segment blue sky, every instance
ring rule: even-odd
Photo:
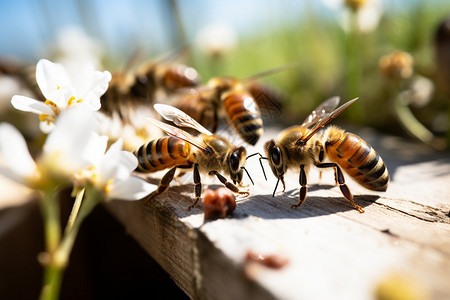
[[[0,55],[11,54],[21,57],[36,58],[48,47],[55,35],[57,29],[69,25],[84,25],[88,34],[92,35],[103,41],[109,47],[113,47],[118,52],[126,50],[133,44],[140,43],[155,49],[173,47],[173,39],[170,35],[171,30],[170,15],[166,12],[170,1],[120,0],[113,1],[101,0],[68,0],[64,1],[48,0],[0,0]],[[299,1],[289,0],[280,1],[234,0],[219,1],[193,0],[191,1],[178,1],[179,8],[184,29],[189,40],[193,39],[196,33],[205,25],[211,23],[222,23],[231,25],[242,36],[279,20],[301,15],[301,5]]]
[[[119,53],[130,52],[130,48],[138,45],[146,47],[157,53],[178,47],[174,38],[168,11],[169,0],[117,0],[113,1],[101,0],[0,0],[0,57],[7,55],[36,59],[40,57],[51,44],[58,29],[70,25],[83,25],[88,34],[102,42],[110,52]],[[204,26],[211,23],[221,23],[231,25],[237,32],[241,38],[257,30],[264,31],[272,26],[285,25],[292,21],[304,17],[306,11],[312,7],[322,14],[327,15],[327,10],[316,0],[178,0],[178,4],[182,22],[189,42],[193,41],[196,33]],[[419,0],[387,0],[392,7],[405,7],[405,3],[412,3]],[[439,3],[445,0],[431,0]]]

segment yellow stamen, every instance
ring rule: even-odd
[[[40,114],[39,116],[39,120],[42,122],[47,122],[47,124],[54,123],[55,121],[55,120],[54,116],[46,114]]]
[[[60,111],[60,109],[57,104],[50,100],[45,100],[45,104],[50,107],[50,108],[55,115],[59,115]]]
[[[80,99],[76,100],[76,99],[73,95],[68,101],[68,106],[70,106],[74,103],[80,103],[84,100]]]
[[[109,179],[106,184],[104,188],[105,195],[106,194],[107,194],[111,191],[113,183],[114,182],[113,179]]]
[[[39,116],[39,120],[42,121],[46,121],[49,116],[48,114],[40,114]]]
[[[57,107],[57,106],[53,101],[49,100],[45,100],[45,104],[49,106]]]
[[[71,106],[73,102],[75,99],[75,98],[73,95],[68,101],[68,106]]]

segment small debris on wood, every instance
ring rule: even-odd
[[[215,220],[220,218],[224,218],[230,215],[235,210],[236,206],[235,196],[232,191],[226,188],[220,188],[214,191],[210,189],[206,190],[203,195],[204,216],[204,220]]]
[[[277,254],[263,254],[259,253],[249,250],[246,254],[243,269],[244,275],[247,279],[252,280],[256,278],[258,274],[262,271],[261,266],[272,269],[276,269],[278,270],[283,268],[291,261],[287,257]]]

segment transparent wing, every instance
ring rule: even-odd
[[[288,63],[288,64],[273,68],[257,73],[242,79],[242,82],[246,83],[250,82],[269,76],[273,74],[279,73],[285,70],[290,69],[296,68],[300,65],[299,64],[298,62],[291,62],[293,63]]]
[[[162,122],[158,120],[151,118],[147,118],[152,124],[158,127],[164,131],[168,134],[172,136],[183,140],[204,151],[208,151],[208,146],[199,138],[193,136],[187,132],[181,129]]]
[[[297,140],[296,144],[302,144],[309,140],[317,131],[326,125],[334,119],[352,104],[359,98],[355,98],[345,103],[335,110],[330,113],[326,114],[320,119],[316,122],[316,123],[307,133],[307,134],[298,140]]]
[[[336,96],[328,99],[323,102],[315,109],[311,112],[311,113],[305,120],[301,126],[304,127],[311,127],[321,120],[325,118],[338,106],[340,99],[341,98]]]
[[[212,133],[196,121],[191,117],[182,111],[172,106],[164,104],[155,104],[154,107],[157,112],[165,119],[172,122],[176,125],[182,127],[187,127],[195,129],[198,131],[207,135],[212,135]]]

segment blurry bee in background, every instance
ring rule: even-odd
[[[245,142],[255,145],[263,132],[263,121],[261,115],[260,106],[268,110],[281,111],[281,103],[280,94],[269,88],[255,82],[259,78],[279,72],[293,66],[288,65],[262,72],[249,77],[245,79],[238,79],[231,77],[214,77],[209,80],[206,85],[191,90],[191,92],[181,97],[174,102],[174,106],[185,112],[205,127],[216,133],[219,123],[219,112],[223,107],[228,119],[233,128]]]
[[[22,61],[16,60],[0,60],[0,77],[9,77],[16,82],[20,89],[26,89],[26,94],[37,99],[44,101],[45,99],[37,83],[36,78],[36,65]],[[11,98],[14,94],[10,95]]]
[[[339,98],[335,97],[325,101],[314,110],[306,119],[302,125],[291,127],[281,132],[276,140],[267,141],[264,146],[268,161],[273,173],[278,179],[277,184],[281,181],[285,191],[284,175],[288,169],[300,170],[299,181],[301,185],[298,204],[291,206],[295,209],[305,201],[307,190],[307,174],[311,164],[319,168],[334,168],[336,182],[339,186],[342,193],[355,209],[362,213],[365,211],[353,201],[353,196],[345,182],[342,169],[358,183],[366,188],[376,191],[386,191],[389,179],[388,171],[382,159],[369,144],[356,135],[347,132],[335,126],[331,126],[322,131],[318,131],[344,111],[348,106],[355,102],[357,98],[347,102],[335,110],[339,102]],[[332,162],[324,162],[326,157]],[[276,186],[273,195],[275,194]]]
[[[202,134],[196,137],[185,131],[154,119],[149,119],[152,123],[170,135],[153,140],[136,149],[134,153],[138,160],[137,172],[147,173],[170,169],[162,178],[157,189],[148,196],[147,203],[160,194],[164,193],[173,179],[176,169],[193,169],[193,176],[195,187],[195,201],[188,209],[195,207],[200,199],[202,189],[201,184],[200,173],[206,173],[216,176],[227,188],[236,193],[248,195],[250,193],[241,191],[233,184],[237,183],[241,185],[246,158],[246,149],[242,147],[236,147],[223,138],[214,135],[185,113],[169,105],[155,104],[155,110],[167,120],[171,121],[178,126],[188,127],[196,130]],[[233,183],[229,182],[221,173],[222,172],[232,179]]]
[[[101,110],[109,115],[117,112],[124,122],[130,123],[134,116],[134,112],[140,109],[149,110],[151,105],[158,96],[158,91],[167,94],[175,93],[178,89],[185,88],[194,87],[199,84],[199,76],[195,69],[182,64],[172,62],[175,58],[183,53],[185,49],[182,48],[178,50],[152,62],[147,63],[140,67],[135,73],[131,72],[116,72],[112,74],[112,79],[106,92],[101,98],[102,106]]]

